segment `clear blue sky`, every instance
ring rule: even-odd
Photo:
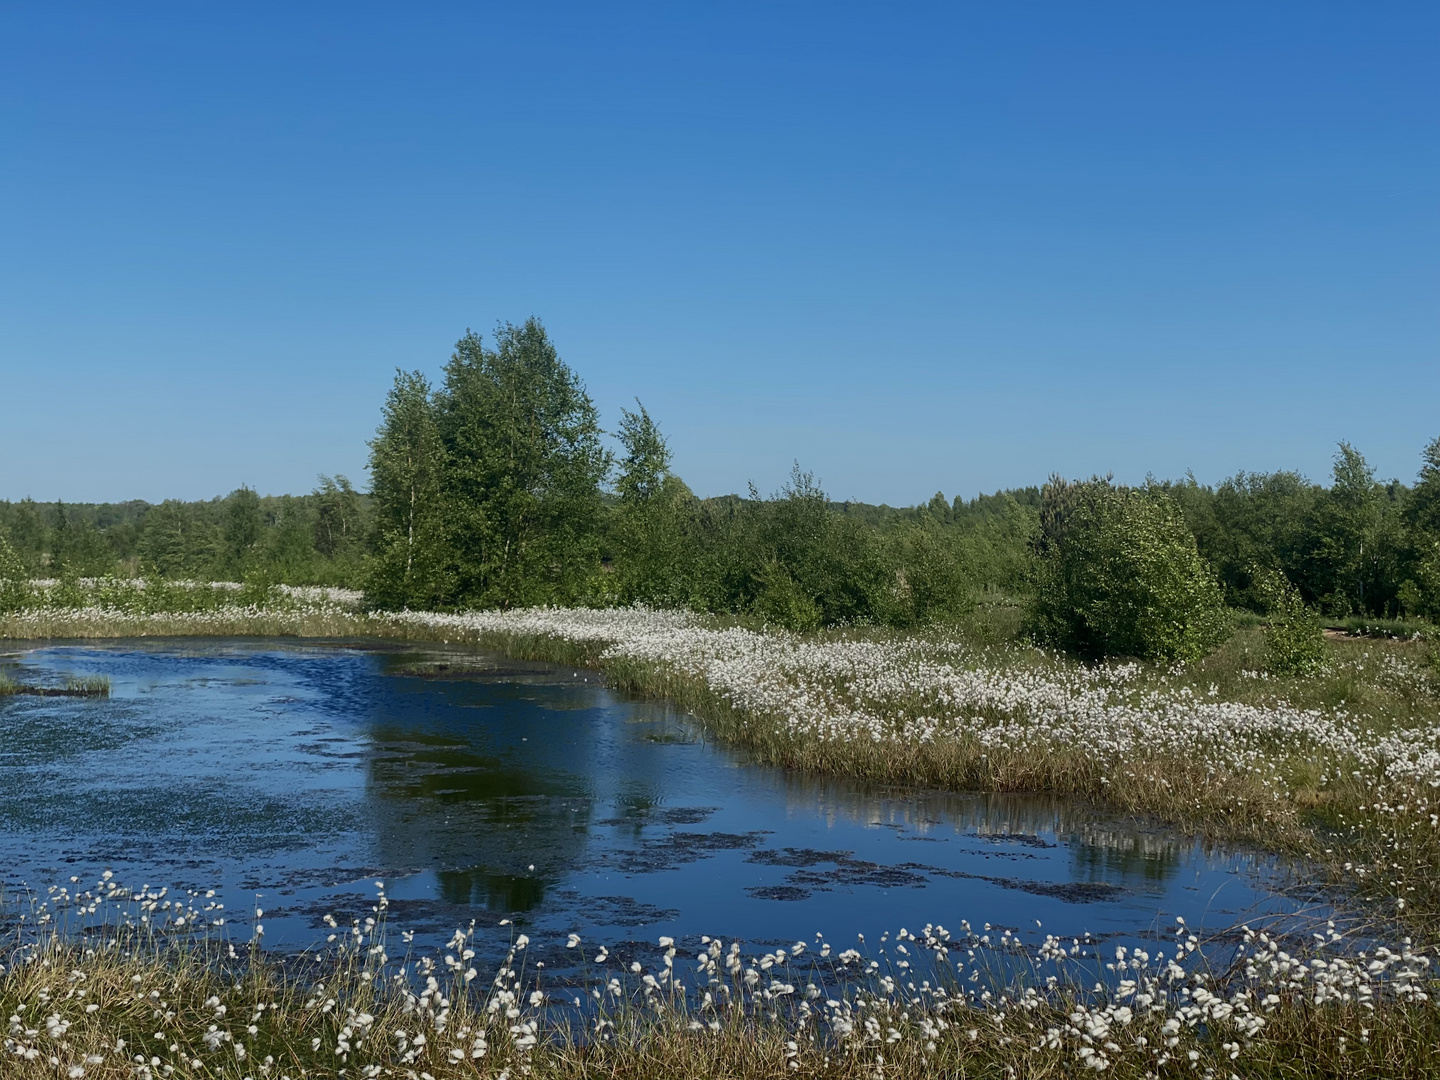
[[[81,500],[212,496],[246,483],[265,493],[308,491],[319,471],[365,479],[366,442],[396,366],[437,373],[462,331],[538,314],[612,426],[637,394],[670,434],[678,471],[702,495],[778,486],[796,458],[836,497],[902,503],[1111,470],[1122,480],[1293,467],[1324,479],[1336,440],[1352,440],[1385,475],[1413,479],[1422,445],[1440,433],[1440,8],[1427,3],[1064,3],[1054,4],[275,5],[11,4],[0,11],[0,497]]]

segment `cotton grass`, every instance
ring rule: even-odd
[[[1354,952],[1332,926],[1307,947],[1244,927],[1223,969],[1208,964],[1206,944],[1181,923],[1150,948],[1108,951],[1051,937],[1032,947],[1005,933],[930,925],[838,951],[822,938],[762,949],[709,937],[660,940],[626,963],[572,933],[563,941],[578,963],[560,974],[531,959],[536,943],[517,933],[498,965],[480,970],[472,928],[460,928],[438,953],[390,955],[388,899],[381,885],[370,916],[339,927],[324,950],[284,961],[260,950],[258,918],[229,923],[214,900],[201,893],[127,888],[107,875],[88,889],[60,888],[10,909],[18,929],[0,959],[0,1069],[6,1077],[129,1077],[425,1077],[734,1076],[918,1077],[968,1075],[1262,1076],[1284,1066],[1290,1075],[1419,1076],[1440,1066],[1440,1023],[1431,958],[1408,944]]]

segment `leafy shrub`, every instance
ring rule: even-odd
[[[28,577],[24,564],[9,543],[7,537],[0,532],[0,613],[14,612],[26,606],[30,600]]]
[[[922,525],[901,529],[894,540],[895,586],[887,621],[890,625],[906,627],[959,619],[973,609],[975,600],[974,589],[953,537],[938,527]]]
[[[1035,543],[1034,594],[1025,629],[1036,641],[1091,659],[1117,655],[1159,660],[1186,660],[1200,657],[1225,638],[1226,624],[1220,587],[1214,574],[1198,553],[1196,542],[1173,498],[1158,489],[1118,489],[1105,479],[1072,484],[1056,478],[1046,486],[1042,498],[1041,531]]]
[[[1415,563],[1413,576],[1402,585],[1399,592],[1399,598],[1405,611],[1409,614],[1436,623],[1440,623],[1440,541],[1435,541]]]
[[[1270,655],[1268,668],[1279,674],[1307,675],[1320,671],[1324,665],[1325,653],[1322,629],[1317,615],[1306,606],[1298,590],[1283,573],[1277,570],[1257,567],[1251,572],[1256,591],[1266,606],[1268,614],[1264,632]]]
[[[816,601],[778,560],[767,560],[757,574],[757,594],[753,603],[753,610],[767,621],[795,631],[810,631],[818,628],[824,620],[822,609]]]

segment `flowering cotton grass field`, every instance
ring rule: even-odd
[[[337,929],[322,950],[280,959],[261,951],[263,908],[239,920],[238,946],[217,903],[202,894],[127,888],[107,875],[89,888],[61,888],[8,905],[17,928],[0,969],[0,1006],[8,1020],[0,1065],[13,1077],[432,1077],[765,1077],[1057,1076],[1091,1070],[1117,1076],[1418,1075],[1440,1068],[1430,957],[1408,947],[1347,953],[1333,928],[1299,956],[1262,932],[1242,929],[1223,970],[1209,965],[1203,943],[1182,924],[1152,950],[1118,948],[1101,959],[1079,942],[1048,939],[1030,951],[1009,935],[927,925],[839,951],[819,937],[756,953],[736,941],[660,938],[646,955],[620,958],[572,933],[562,944],[571,961],[547,973],[528,936],[519,933],[496,970],[476,970],[470,929],[460,927],[440,955],[391,954],[383,882],[369,916]]]
[[[196,929],[189,911],[198,901],[101,884],[87,893],[54,895],[17,925],[0,992],[15,1075],[240,1076],[455,1076],[1070,1075],[1081,1067],[1119,1075],[1421,1075],[1440,1072],[1440,1026],[1429,954],[1440,920],[1440,675],[1423,642],[1332,641],[1325,672],[1299,679],[1268,675],[1262,643],[1243,632],[1207,661],[1167,670],[1122,663],[1094,667],[967,631],[902,634],[861,629],[802,636],[732,625],[678,611],[555,609],[451,614],[361,612],[350,595],[240,591],[187,612],[167,611],[136,589],[102,598],[94,588],[80,607],[45,602],[5,618],[0,635],[13,638],[263,634],[444,640],[602,670],[619,688],[675,701],[714,736],[767,763],[954,790],[1049,791],[1156,817],[1222,841],[1255,843],[1302,859],[1358,920],[1298,942],[1255,927],[1206,943],[1181,926],[1155,949],[1096,960],[1068,941],[1026,945],[1006,934],[903,930],[857,953],[810,941],[756,955],[739,943],[687,940],[618,966],[598,947],[581,972],[545,972],[521,934],[499,972],[472,969],[463,927],[444,956],[389,958],[383,904],[326,952],[297,963],[221,942],[225,928]],[[77,934],[79,910],[111,930]]]

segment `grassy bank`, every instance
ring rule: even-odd
[[[464,928],[439,955],[388,955],[383,890],[368,920],[337,928],[337,942],[320,953],[282,960],[259,950],[256,921],[242,917],[238,948],[204,895],[127,890],[108,878],[89,890],[54,890],[44,904],[23,906],[16,938],[0,955],[0,1013],[9,1020],[0,1048],[0,1073],[15,1080],[303,1077],[504,1078],[757,1078],[1059,1077],[1095,1069],[1113,1076],[1386,1077],[1433,1075],[1440,1067],[1440,1014],[1430,997],[1429,960],[1406,949],[1345,956],[1339,938],[1306,949],[1247,932],[1223,970],[1206,966],[1204,944],[1181,926],[1152,950],[1104,955],[1052,938],[1029,953],[1005,936],[928,926],[839,953],[818,939],[758,953],[716,939],[661,940],[621,962],[590,941],[539,942],[518,935],[497,967],[479,972]],[[579,974],[557,977],[533,956],[563,951]]]

